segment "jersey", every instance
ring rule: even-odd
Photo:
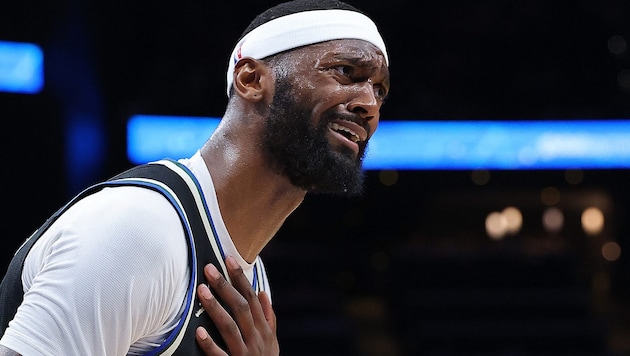
[[[19,278],[24,291],[23,300],[0,343],[22,354],[69,354],[112,355],[136,354],[193,355],[199,351],[194,340],[194,328],[203,321],[213,334],[211,322],[200,312],[195,299],[202,267],[208,262],[207,255],[214,255],[212,262],[224,269],[223,258],[227,253],[235,257],[256,289],[270,291],[262,260],[258,257],[254,264],[247,264],[237,252],[222,221],[211,178],[200,154],[196,153],[192,158],[178,162],[170,161],[157,162],[178,172],[194,198],[201,224],[190,226],[187,221],[194,213],[181,207],[180,195],[158,181],[130,176],[115,179],[87,190],[69,204],[39,237],[27,251],[20,249],[18,254],[27,252]],[[205,244],[196,242],[200,230],[204,231],[206,255],[199,257],[198,249]]]

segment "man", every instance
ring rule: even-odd
[[[180,340],[181,320],[209,314],[219,333],[207,333],[209,325],[196,328],[196,340],[205,354],[278,354],[278,347],[266,273],[259,254],[292,212],[300,205],[307,193],[360,194],[363,185],[361,164],[368,140],[377,128],[381,107],[389,89],[388,59],[385,46],[375,24],[354,7],[335,0],[298,0],[274,6],[254,19],[237,43],[229,59],[227,92],[229,100],[220,126],[193,157],[175,162],[162,162],[192,186],[216,256],[224,257],[203,269],[208,282],[232,314],[222,307],[206,285],[195,283],[202,309],[196,310],[188,297],[193,273],[187,229],[170,193],[136,186],[107,186],[76,200],[38,238],[28,252],[19,276],[24,288],[23,300],[0,341],[4,355],[77,355],[194,354],[193,346]]]

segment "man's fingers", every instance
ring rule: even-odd
[[[260,302],[263,313],[267,322],[271,329],[275,333],[276,331],[276,316],[274,311],[272,307],[271,301],[268,295],[264,290],[258,293],[258,298]]]
[[[203,269],[210,286],[225,304],[227,308],[235,314],[246,315],[251,318],[249,299],[255,299],[255,293],[243,273],[239,266],[234,272],[229,266],[228,268],[233,284],[230,284],[221,274],[214,265],[209,264]],[[240,315],[234,315],[237,319]],[[241,319],[236,321],[240,323]]]
[[[260,322],[265,318],[259,301],[251,283],[244,274],[242,269],[240,266],[232,256],[226,256],[226,264],[231,281],[234,287],[247,301],[250,310],[245,310],[247,314],[253,316],[255,322]]]
[[[241,323],[238,311],[233,311],[239,326],[249,348],[255,345],[265,345],[265,349],[275,355],[279,352],[276,334],[276,322],[269,295],[262,291],[257,294],[254,290],[251,283],[243,273],[242,269],[235,259],[230,256],[226,257],[226,266],[233,285],[244,297],[247,301],[249,308],[245,308],[241,310],[246,321],[245,323]]]
[[[228,354],[217,345],[212,338],[208,333],[204,327],[198,327],[196,331],[196,340],[198,344],[203,351],[206,356],[227,356]]]
[[[225,339],[230,337],[225,335],[232,335],[232,338],[241,339],[239,328],[232,317],[213,295],[209,288],[204,283],[198,286],[197,290],[200,297],[199,299],[205,312],[211,317],[224,339]]]
[[[279,355],[279,348],[276,333],[276,317],[268,294],[261,292],[257,295],[253,288],[251,283],[244,274],[242,269],[233,257],[226,257],[226,266],[231,282],[227,281],[214,265],[209,264],[204,267],[204,273],[209,286],[201,284],[198,288],[199,300],[219,331],[229,354],[240,355]],[[200,338],[204,335],[202,330],[198,330],[197,338],[208,348],[206,354],[216,355],[212,340]]]
[[[214,265],[209,264],[204,267],[204,273],[210,286],[220,299],[224,302],[225,309],[213,296],[207,302],[211,309],[207,311],[214,322],[230,352],[237,354],[245,349],[243,336],[247,337],[255,333],[255,324],[252,318],[248,302],[221,274]],[[206,292],[212,295],[206,286],[202,285],[199,291],[203,299]],[[226,308],[231,311],[233,315],[227,313]]]
[[[258,295],[258,299],[261,305],[268,327],[269,328],[260,328],[263,340],[265,340],[266,350],[270,355],[279,355],[279,346],[277,336],[276,316],[273,310],[271,302],[269,296],[265,291],[261,291]]]
[[[239,298],[235,302],[235,306],[229,305],[229,306],[244,338],[249,343],[260,338],[261,335],[266,335],[270,333],[268,324],[266,322],[264,314],[256,293],[253,288],[251,283],[245,275],[242,268],[232,256],[227,256],[225,261],[227,269],[232,285],[237,292]]]

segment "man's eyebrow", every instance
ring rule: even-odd
[[[335,60],[347,62],[354,65],[367,68],[371,68],[371,67],[375,68],[379,67],[373,61],[374,58],[369,56],[364,56],[360,54],[355,52],[349,53],[337,53],[331,57]]]

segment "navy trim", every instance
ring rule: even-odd
[[[188,174],[194,183],[200,196],[201,196],[205,214],[208,219],[211,228],[212,234],[219,249],[221,254],[222,260],[225,260],[225,253],[217,232],[215,226],[215,225],[206,203],[206,199],[200,184],[197,179],[189,169],[188,167],[184,165],[179,162],[172,159],[164,159],[175,164],[184,171]]]

